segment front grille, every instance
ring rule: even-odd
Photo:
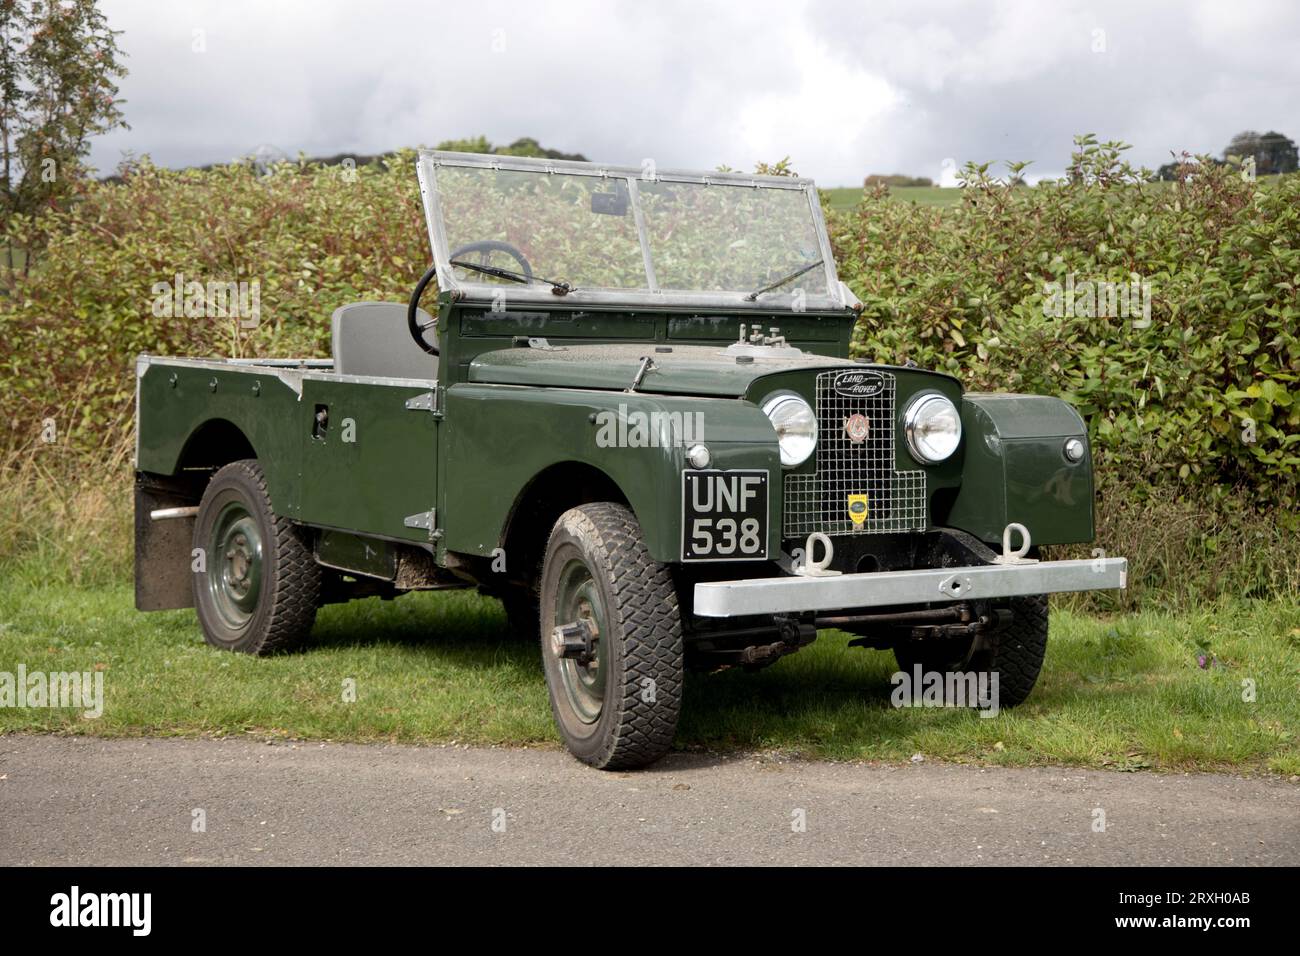
[[[871,377],[879,379],[883,387],[871,397],[847,396],[835,388],[835,381],[846,372],[823,372],[817,376],[815,410],[819,422],[814,475],[790,475],[785,478],[784,507],[784,534],[788,537],[802,537],[816,531],[828,534],[871,534],[925,529],[926,523],[926,484],[924,470],[895,471],[895,381],[893,374],[871,371]],[[865,441],[854,442],[846,430],[846,422],[856,413],[866,417],[870,426]],[[849,511],[849,495],[867,495],[867,518],[859,525],[852,522]]]

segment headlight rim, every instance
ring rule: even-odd
[[[820,429],[815,407],[801,395],[793,391],[781,390],[765,397],[760,404],[760,408],[775,430],[775,422],[772,414],[783,402],[794,402],[802,406],[809,414],[812,426],[811,440],[807,453],[796,460],[787,461],[786,452],[779,433],[777,437],[779,455],[782,467],[788,469],[797,468],[811,459],[815,453],[820,436]]]
[[[960,447],[963,436],[963,430],[959,408],[947,395],[937,391],[924,391],[914,396],[906,407],[903,417],[903,425],[906,444],[910,454],[919,463],[925,465],[938,465],[950,460]],[[933,401],[940,401],[952,410],[957,427],[956,438],[951,451],[946,455],[936,458],[928,455],[920,448],[915,432],[920,413],[926,404]]]

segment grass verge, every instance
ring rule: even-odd
[[[892,654],[848,648],[846,635],[827,630],[812,647],[756,675],[735,671],[690,677],[677,746],[688,749],[771,749],[813,758],[902,761],[919,752],[931,758],[994,765],[1059,764],[1119,769],[1224,770],[1300,775],[1300,608],[1282,602],[1241,602],[1180,614],[1145,612],[1102,619],[1061,610],[1054,614],[1047,664],[1038,688],[1026,704],[990,719],[956,709],[896,709],[890,705]],[[499,604],[468,591],[414,596],[388,603],[373,599],[322,610],[310,650],[262,660],[209,649],[203,642],[191,611],[137,614],[126,586],[39,585],[11,576],[0,585],[0,672],[104,671],[104,715],[89,720],[76,710],[0,707],[0,731],[110,735],[250,735],[271,738],[556,746],[557,742],[536,649],[507,637]],[[343,700],[346,680],[355,681],[356,702]],[[1243,701],[1244,680],[1253,682],[1255,702]]]

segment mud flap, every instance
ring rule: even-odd
[[[194,606],[191,565],[195,516],[152,519],[154,510],[194,506],[195,499],[182,491],[159,486],[144,476],[137,474],[135,490],[134,538],[135,542],[135,605],[138,610],[147,611],[185,608]]]

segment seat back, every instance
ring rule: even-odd
[[[340,374],[436,381],[438,373],[438,358],[423,351],[410,336],[407,320],[407,304],[385,302],[360,302],[342,306],[335,310],[331,318],[332,350],[335,372]],[[432,317],[422,309],[418,313],[418,321],[423,325],[432,323]]]

